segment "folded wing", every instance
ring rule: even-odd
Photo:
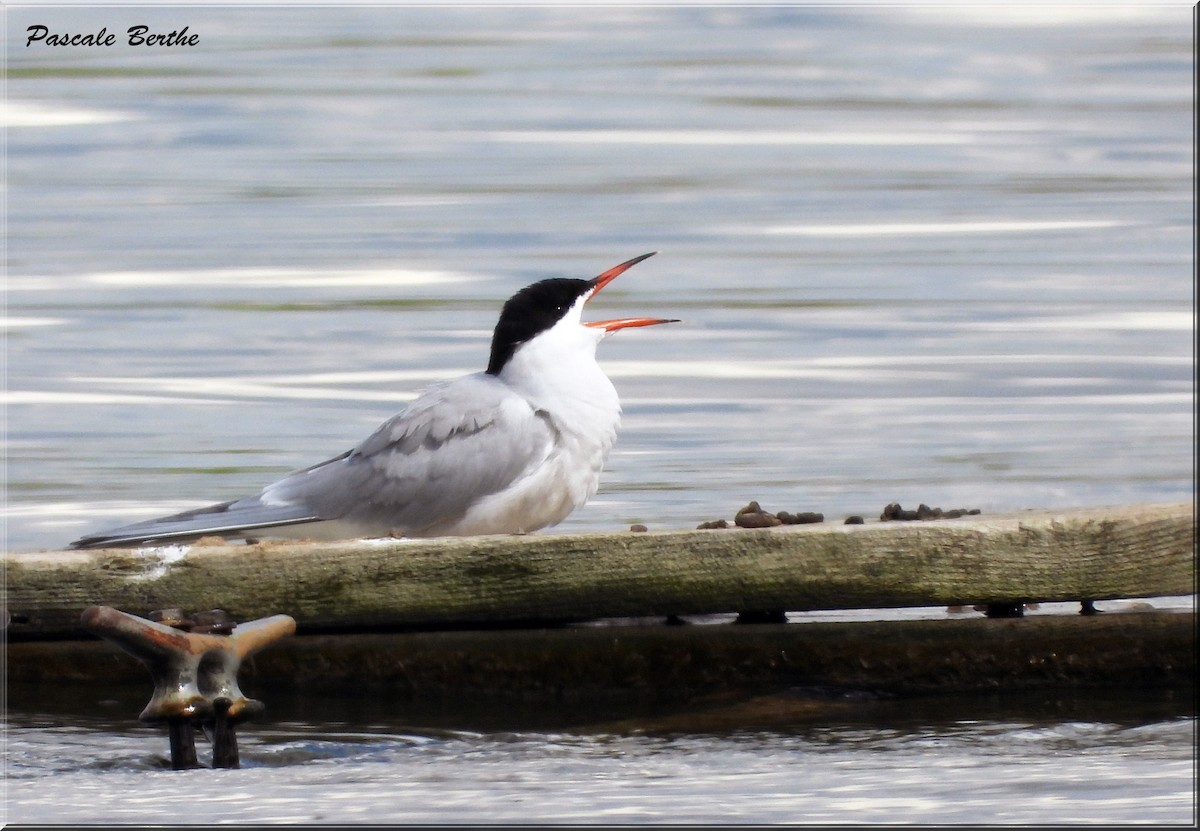
[[[190,542],[204,535],[302,537],[319,522],[335,522],[355,530],[359,536],[398,534],[415,536],[468,510],[479,500],[504,489],[540,465],[553,450],[556,434],[552,420],[493,376],[479,373],[430,388],[351,451],[283,478],[255,496],[143,522],[84,537],[71,544],[75,548]]]

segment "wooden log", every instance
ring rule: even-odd
[[[299,633],[405,626],[438,626],[772,610],[804,610],[1125,598],[1188,594],[1195,592],[1195,506],[1191,503],[1031,512],[1003,516],[847,525],[829,523],[756,529],[304,543],[197,546],[187,548],[29,552],[4,555],[9,639],[81,637],[79,615],[87,606],[106,605],[141,616],[159,608],[223,609],[239,622],[284,613],[296,619]]]

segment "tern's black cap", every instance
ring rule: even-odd
[[[595,287],[595,280],[551,278],[530,285],[522,289],[505,302],[494,331],[487,374],[498,375],[519,346],[558,323],[579,298]]]

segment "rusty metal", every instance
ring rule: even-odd
[[[199,763],[195,746],[194,725],[191,720],[180,718],[168,720],[168,737],[173,769],[178,770],[192,769],[202,767]]]
[[[231,702],[225,698],[218,698],[213,701],[214,709],[214,721],[212,733],[213,754],[212,759],[212,767],[217,768],[237,769],[240,765],[236,734],[232,720],[227,716]]]
[[[213,728],[213,767],[239,767],[235,725],[261,715],[265,705],[242,694],[237,679],[242,659],[295,632],[295,620],[283,614],[235,625],[221,609],[198,613],[189,617],[179,609],[163,609],[150,614],[158,620],[141,618],[109,607],[95,606],[83,611],[82,626],[140,660],[149,670],[154,682],[153,696],[138,718],[145,723],[167,723],[174,769],[197,767],[193,730],[197,724]]]

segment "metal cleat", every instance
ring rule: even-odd
[[[141,722],[168,724],[173,769],[198,768],[194,743],[194,726],[212,727],[214,767],[238,768],[239,762],[234,726],[262,714],[265,705],[244,696],[236,679],[242,659],[295,632],[296,622],[284,614],[236,625],[220,610],[198,613],[189,618],[179,609],[161,610],[150,614],[159,621],[144,619],[109,607],[95,606],[83,611],[82,622],[84,628],[139,659],[150,671],[155,687],[151,700],[138,717]]]

